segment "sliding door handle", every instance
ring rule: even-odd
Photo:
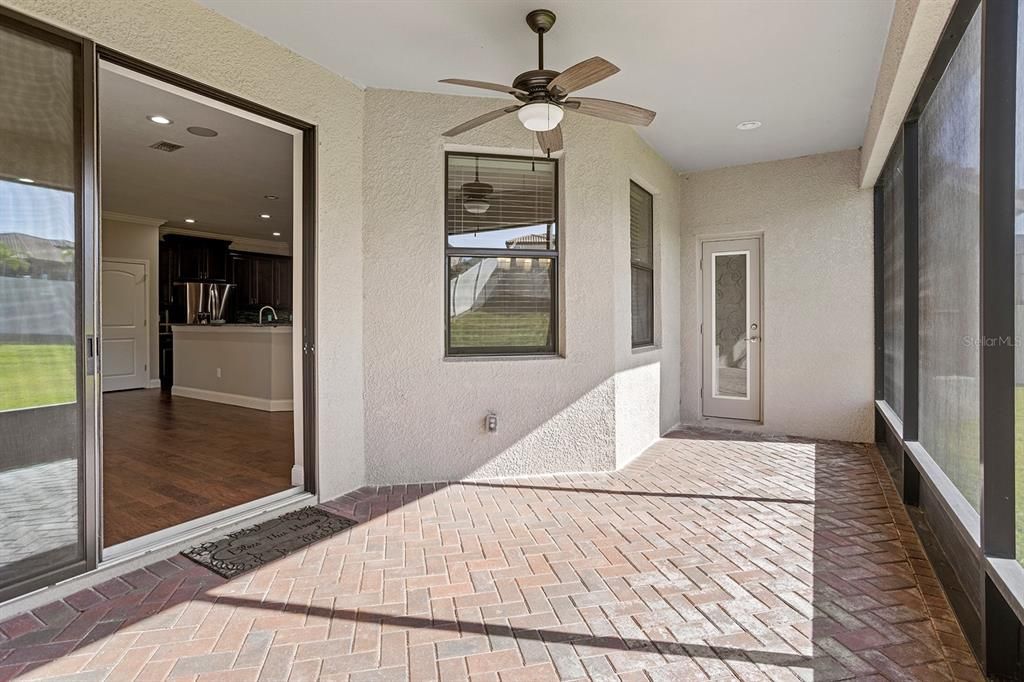
[[[93,335],[86,335],[86,372],[87,376],[91,376],[95,375],[96,357],[95,339]]]

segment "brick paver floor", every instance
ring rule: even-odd
[[[723,432],[683,430],[661,440],[621,472],[360,489],[327,505],[362,521],[354,529],[229,582],[180,557],[149,566],[0,624],[0,678],[265,680],[525,680],[850,679],[980,679],[978,670],[873,446],[802,440],[769,440]]]

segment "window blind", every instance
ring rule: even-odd
[[[556,187],[556,160],[449,154],[448,158],[446,216],[447,232],[450,246],[471,248],[475,245],[485,248],[517,248],[554,249],[557,206]]]
[[[654,344],[654,268],[653,245],[653,195],[631,180],[630,185],[630,214],[632,341],[634,347]]]

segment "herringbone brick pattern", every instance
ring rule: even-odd
[[[769,440],[705,431],[681,431],[661,440],[621,472],[361,489],[327,505],[363,522],[352,530],[228,582],[181,558],[163,561],[0,624],[0,678],[267,680],[525,680],[852,679],[980,679],[980,674],[874,448],[833,442]]]

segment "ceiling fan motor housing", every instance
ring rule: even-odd
[[[545,69],[535,69],[523,73],[517,76],[513,83],[513,87],[522,90],[525,94],[516,96],[522,101],[545,101],[555,99],[547,89],[548,84],[561,72]]]

